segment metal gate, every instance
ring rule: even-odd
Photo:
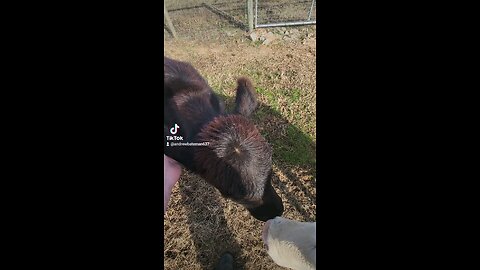
[[[303,25],[316,24],[316,0],[255,0],[255,5],[254,9],[255,14],[254,19],[255,28],[257,28],[287,26]]]

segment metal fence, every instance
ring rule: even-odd
[[[198,34],[198,38],[215,38],[213,36],[218,29],[226,29],[230,27],[243,30],[252,30],[252,28],[316,24],[316,0],[183,0],[165,0],[165,8],[168,12],[172,24],[179,36],[187,36],[191,37]]]
[[[316,0],[273,0],[255,0],[255,28],[267,27],[286,26],[305,25],[316,24]]]
[[[245,31],[247,19],[246,10],[246,0],[166,0],[165,5],[172,23],[176,31],[179,38],[185,38],[203,40],[229,37],[229,33],[235,31]],[[169,34],[165,31],[164,37],[169,38]]]

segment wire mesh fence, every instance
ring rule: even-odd
[[[185,1],[171,0],[166,0],[165,4],[174,27],[179,37],[186,37],[196,39],[215,39],[228,37],[232,31],[238,30],[245,31],[247,18],[246,11],[246,0],[240,0],[233,1],[223,0],[189,0]]]
[[[262,27],[285,26],[315,24],[316,22],[316,0],[255,0],[255,24],[256,28]]]
[[[249,13],[248,6],[248,0],[187,0],[183,1],[175,0],[166,0],[165,5],[175,31],[179,37],[187,37],[191,39],[216,39],[227,38],[237,31],[247,31],[249,28],[249,14],[252,14],[255,28],[274,26],[283,26],[309,24],[314,24],[316,21],[316,0],[251,0],[251,12]],[[167,31],[164,31],[164,38],[171,38]]]

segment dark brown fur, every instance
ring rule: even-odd
[[[283,213],[283,203],[271,185],[271,178],[272,174],[271,163],[272,150],[253,123],[247,119],[258,105],[255,92],[251,83],[247,78],[238,78],[236,105],[233,115],[225,113],[224,104],[213,92],[201,75],[189,64],[164,57],[164,95],[165,99],[164,106],[165,113],[164,122],[164,142],[166,146],[166,136],[171,135],[169,130],[175,123],[180,126],[176,135],[184,137],[182,142],[208,142],[209,146],[187,146],[165,147],[164,153],[178,161],[191,171],[199,175],[219,190],[224,197],[231,199],[245,206],[255,218],[265,221]]]

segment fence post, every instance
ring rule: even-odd
[[[253,31],[254,23],[253,25],[254,20],[253,5],[253,0],[247,0],[247,9],[248,15],[247,13],[248,24],[248,28],[250,32]]]
[[[171,21],[167,10],[166,7],[165,0],[164,3],[164,23],[166,23],[166,24],[174,38],[176,39],[177,37],[176,32],[173,25]]]

